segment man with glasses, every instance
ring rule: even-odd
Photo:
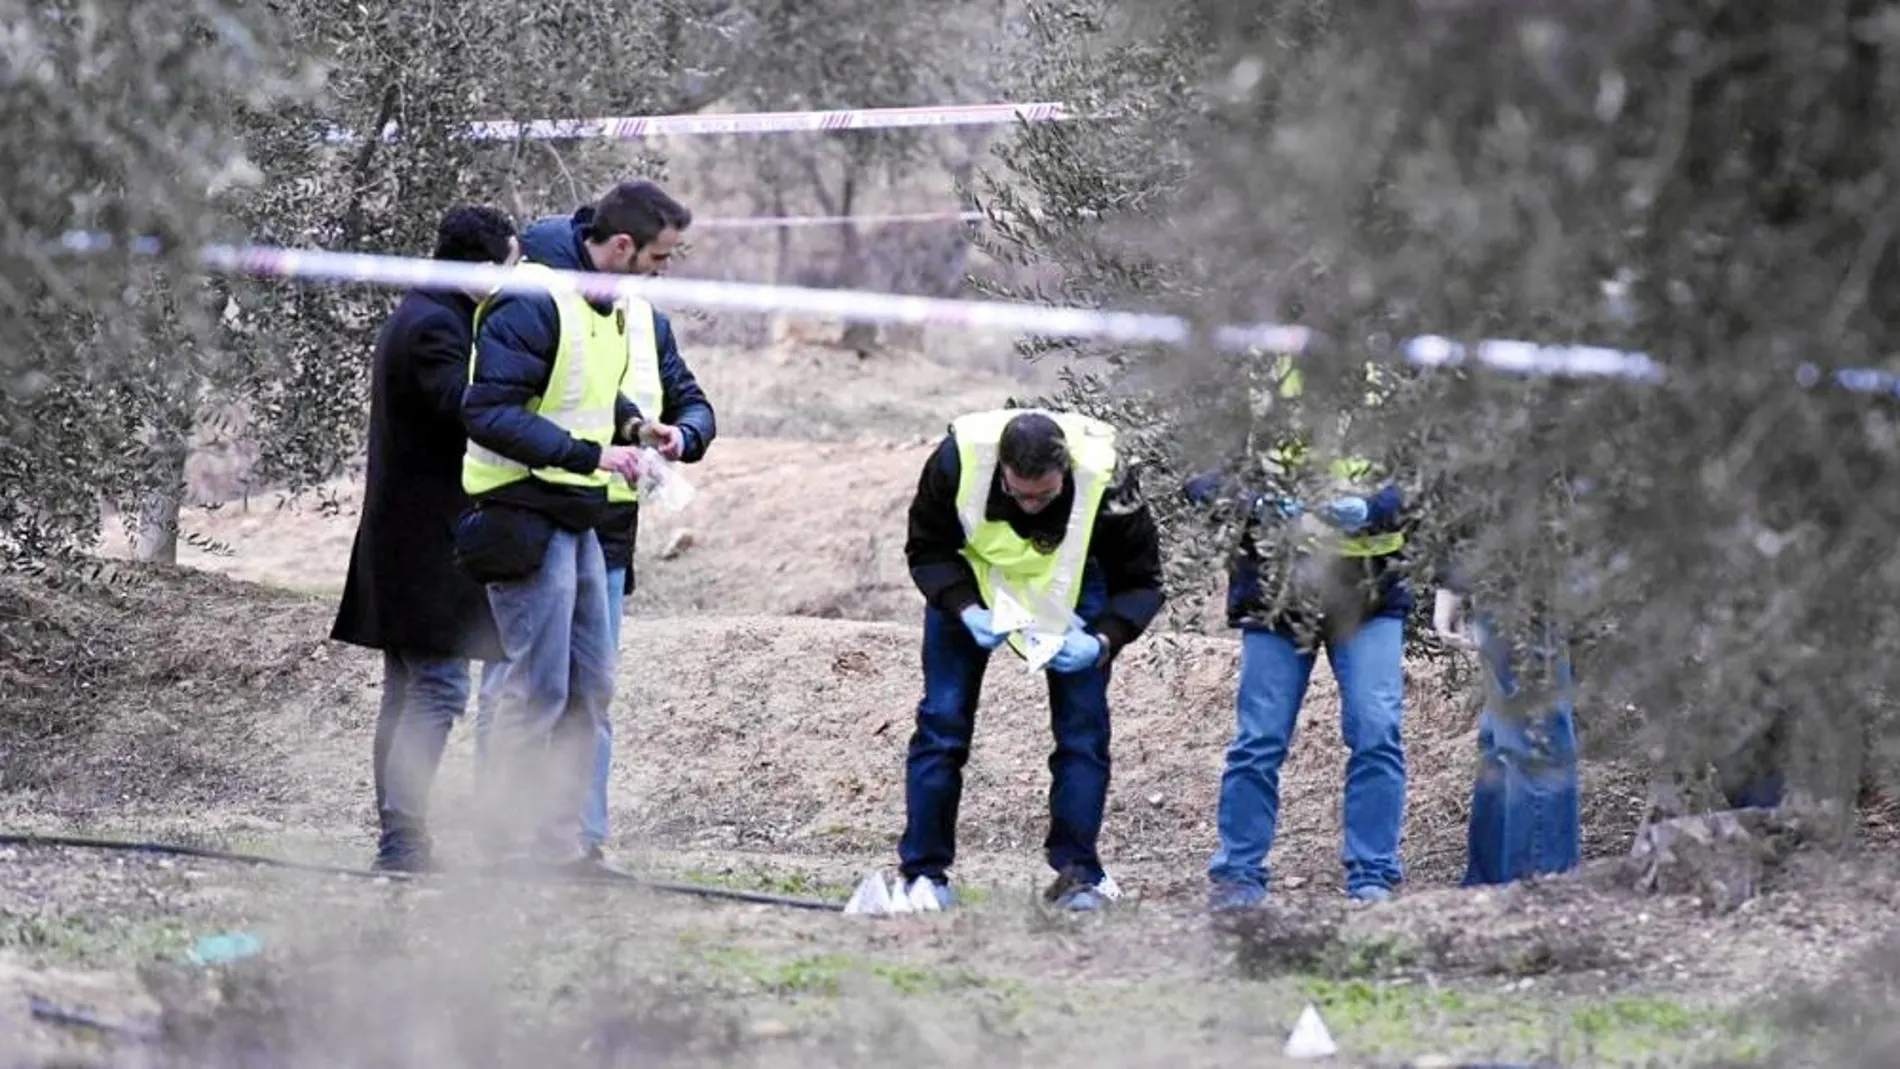
[[[924,687],[907,758],[907,826],[899,845],[900,869],[908,893],[923,880],[941,908],[954,904],[947,873],[954,860],[956,819],[982,679],[992,651],[1006,644],[1034,668],[1046,670],[1054,741],[1046,858],[1057,877],[1044,896],[1064,909],[1093,910],[1104,905],[1104,873],[1096,848],[1110,779],[1109,679],[1113,658],[1147,629],[1164,602],[1157,528],[1131,474],[1120,465],[1113,426],[1079,414],[1031,409],[1004,409],[961,416],[926,464],[910,508],[906,555],[913,580],[926,599],[922,648]]]

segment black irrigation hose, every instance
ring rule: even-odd
[[[377,879],[416,880],[426,878],[414,874],[310,863],[256,854],[154,841],[131,841],[72,836],[17,833],[0,833],[0,846],[83,849],[199,858],[326,874]],[[633,885],[657,892],[824,912],[843,912],[843,904],[821,900],[691,884],[647,880],[636,875],[603,868],[587,872],[564,875],[537,873],[507,874],[474,870],[470,873],[561,884],[608,884]]]

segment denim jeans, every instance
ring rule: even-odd
[[[906,794],[907,824],[898,847],[901,875],[908,882],[922,876],[942,883],[954,862],[956,825],[963,783],[962,772],[970,751],[983,677],[992,651],[981,648],[958,617],[926,606],[923,624],[922,661],[924,690],[908,748]],[[1046,672],[1054,748],[1050,758],[1049,824],[1044,846],[1047,863],[1059,873],[1075,868],[1092,883],[1104,877],[1097,846],[1110,780],[1110,712],[1108,698],[1111,664],[1071,673]],[[1099,567],[1092,562],[1085,569],[1077,613],[1086,621],[1107,604],[1107,586]],[[1022,670],[1015,654],[1001,648],[1012,667]]]
[[[1327,644],[1328,659],[1341,694],[1341,731],[1349,752],[1345,774],[1342,854],[1348,891],[1397,885],[1403,878],[1398,852],[1406,795],[1406,764],[1401,732],[1404,700],[1402,649],[1404,621],[1394,617],[1373,617],[1340,644]],[[1237,731],[1227,752],[1218,805],[1219,847],[1209,863],[1209,878],[1215,882],[1265,890],[1270,880],[1266,861],[1276,834],[1279,803],[1279,771],[1293,740],[1296,723],[1317,657],[1315,651],[1301,651],[1288,636],[1268,630],[1243,631],[1240,676],[1236,702]]]
[[[594,753],[592,775],[587,803],[582,816],[581,846],[585,849],[598,849],[605,845],[608,831],[608,781],[612,761],[613,723],[610,711],[600,722]],[[606,571],[608,599],[608,623],[613,649],[618,653],[621,621],[624,605],[625,568],[613,568]]]
[[[480,717],[487,731],[478,731],[478,763],[483,814],[494,852],[505,857],[525,853],[542,859],[565,860],[573,858],[602,724],[608,718],[614,683],[614,652],[604,560],[594,532],[555,529],[540,570],[523,580],[488,584],[488,595],[506,659],[484,664]]]
[[[1547,624],[1527,666],[1516,663],[1509,641],[1480,617],[1473,626],[1488,688],[1479,728],[1480,767],[1472,792],[1464,886],[1508,883],[1535,874],[1551,874],[1569,870],[1579,863],[1581,830],[1578,754],[1574,718],[1574,679],[1566,634]],[[1530,708],[1506,709],[1506,705],[1523,703],[1526,688],[1517,670],[1526,666],[1542,677]]]
[[[612,758],[613,725],[610,711],[602,720],[595,748],[588,798],[582,814],[581,847],[585,850],[599,849],[606,843],[608,827],[607,804],[608,782]],[[483,668],[475,721],[476,775],[480,777],[485,766],[489,725],[492,719],[494,662],[486,662]],[[624,604],[624,567],[606,571],[609,631],[614,649],[618,652],[621,620]]]
[[[420,836],[426,818],[430,792],[451,729],[467,705],[470,690],[469,665],[467,658],[385,649],[381,705],[373,747],[373,773],[377,808],[382,827],[382,849],[394,849],[405,836]]]

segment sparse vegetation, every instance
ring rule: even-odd
[[[1408,882],[1397,902],[1356,910],[1339,901],[1336,692],[1323,671],[1286,772],[1273,910],[1218,926],[1194,908],[1210,844],[1218,756],[1231,731],[1235,649],[1209,620],[1231,529],[1176,508],[1173,482],[1192,468],[1255,456],[1271,428],[1247,402],[1252,364],[1192,346],[1163,352],[1029,339],[1021,362],[1002,338],[799,324],[668,308],[723,427],[686,514],[645,516],[617,699],[612,853],[659,878],[841,901],[867,872],[890,867],[916,677],[916,595],[902,566],[903,509],[927,451],[957,412],[1044,393],[1119,419],[1166,525],[1178,617],[1119,661],[1108,865],[1129,896],[1112,914],[1079,919],[1038,906],[1048,736],[1041,684],[1001,660],[990,672],[962,812],[959,913],[874,922],[600,888],[505,888],[451,875],[415,887],[179,860],[0,847],[0,1061],[134,1064],[134,1038],[25,1017],[28,995],[160,1034],[150,1065],[652,1065],[1269,1065],[1303,1004],[1319,1007],[1348,1059],[1448,1056],[1694,1065],[1891,1065],[1895,908],[1889,588],[1891,401],[1787,390],[1789,362],[1875,363],[1891,346],[1894,19],[1877,4],[1576,12],[1478,4],[1191,3],[1161,12],[1090,0],[911,4],[579,0],[141,5],[1,2],[11,83],[0,303],[16,326],[0,377],[0,826],[147,836],[344,864],[366,858],[374,658],[324,642],[354,522],[366,346],[391,295],[371,289],[205,279],[188,251],[215,238],[415,254],[444,205],[481,198],[528,217],[569,210],[612,177],[661,176],[701,217],[985,208],[1015,215],[984,226],[695,230],[681,270],[694,276],[986,295],[1308,323],[1338,340],[1307,373],[1308,402],[1347,413],[1423,504],[1415,564],[1428,585],[1454,549],[1468,553],[1496,616],[1520,623],[1554,589],[1585,640],[1586,870],[1508,889],[1457,889],[1472,763],[1471,665],[1421,643],[1408,663]],[[933,103],[1062,99],[1085,120],[1012,130],[473,143],[452,134],[471,119]],[[1407,375],[1375,413],[1339,374],[1360,340],[1427,332],[1639,345],[1672,363],[1669,387],[1531,381],[1485,372]],[[1799,780],[1833,808],[1639,827],[1659,772],[1690,788],[1722,752],[1787,734]],[[437,802],[443,853],[465,857],[470,738],[455,734]],[[197,938],[253,930],[264,953],[207,970],[184,958]],[[111,235],[115,252],[55,255],[46,244],[80,227]],[[400,139],[326,145],[323,123],[370,131],[395,121]],[[159,256],[125,251],[142,234],[164,238]]]

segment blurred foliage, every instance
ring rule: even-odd
[[[335,475],[358,448],[367,394],[366,355],[394,295],[387,290],[206,277],[190,268],[189,252],[212,238],[427,256],[438,217],[455,202],[501,200],[518,215],[568,211],[629,171],[658,172],[662,161],[611,141],[476,141],[456,135],[472,119],[628,114],[702,105],[715,86],[678,62],[714,31],[686,4],[602,5],[575,0],[313,5],[286,1],[130,6],[71,1],[9,7],[7,134],[19,164],[7,176],[6,267],[0,292],[18,324],[0,370],[9,402],[0,444],[0,474],[31,494],[7,493],[0,507],[0,538],[12,567],[34,567],[89,550],[97,541],[101,500],[119,505],[129,527],[143,520],[141,556],[169,559],[189,450],[241,438],[257,454],[247,481],[298,493]],[[49,250],[72,228],[113,236],[112,251],[80,257]],[[400,136],[326,142],[327,127],[374,132],[394,122]],[[127,250],[134,236],[158,236],[169,254],[151,259]],[[616,62],[597,61],[608,40]]]
[[[1889,362],[1900,295],[1893,244],[1900,165],[1900,7],[1870,0],[1666,5],[1630,0],[1584,8],[1485,0],[1249,3],[1197,0],[1156,19],[1109,19],[1110,5],[1074,0],[1033,5],[1047,50],[1038,78],[1128,118],[1026,130],[1003,166],[997,205],[1034,202],[1057,218],[1004,231],[1002,242],[1063,269],[1065,299],[1169,308],[1204,323],[1267,319],[1311,326],[1332,340],[1304,362],[1308,406],[1350,416],[1352,449],[1385,459],[1415,491],[1422,518],[1412,557],[1424,600],[1454,561],[1469,575],[1479,607],[1513,635],[1552,617],[1579,634],[1588,723],[1633,703],[1672,762],[1696,767],[1783,722],[1798,781],[1850,794],[1872,766],[1891,769],[1895,740],[1888,712],[1900,578],[1889,549],[1900,500],[1878,488],[1900,447],[1893,400],[1795,386],[1802,360],[1830,369]],[[1207,350],[1124,354],[1126,372],[1070,383],[1067,401],[1126,412],[1142,429],[1149,461],[1173,478],[1259,450],[1263,415],[1236,382],[1240,360]],[[1640,348],[1669,367],[1665,385],[1529,378],[1486,369],[1412,371],[1385,406],[1366,410],[1355,372],[1363,359],[1391,360],[1396,339],[1424,333]],[[1188,573],[1224,558],[1232,531],[1170,527]],[[1104,213],[1100,227],[1062,215],[1078,207]]]
[[[203,0],[164,5],[2,1],[9,144],[0,298],[16,326],[0,355],[0,547],[15,568],[88,547],[103,498],[161,522],[178,501],[187,446],[240,433],[260,451],[251,478],[295,492],[334,475],[358,445],[369,342],[394,293],[203,277],[188,252],[213,237],[425,255],[440,211],[461,200],[498,200],[522,221],[588,200],[612,178],[665,172],[656,153],[608,141],[473,142],[455,135],[471,119],[653,114],[704,107],[844,107],[1006,98],[1067,101],[1080,120],[1023,126],[1001,140],[977,200],[999,216],[984,251],[1045,280],[1012,297],[1180,312],[1200,325],[1265,319],[1317,329],[1299,412],[1321,453],[1351,451],[1382,460],[1419,510],[1412,553],[1424,624],[1432,586],[1456,563],[1484,613],[1520,637],[1553,618],[1577,635],[1590,724],[1599,738],[1633,706],[1672,759],[1692,766],[1770,731],[1788,735],[1809,786],[1845,788],[1895,752],[1887,710],[1900,578],[1888,549],[1900,500],[1878,489],[1900,451],[1892,400],[1795,386],[1797,365],[1881,366],[1893,346],[1900,6],[1868,0],[1669,5],[1627,0],[1585,10],[1494,1],[1193,0],[1164,9],[1088,0],[990,0],[933,7],[672,0],[640,5],[496,0],[331,5]],[[1263,360],[1196,345],[1164,349],[1028,340],[1024,350],[1100,356],[1103,372],[1069,379],[1062,400],[1123,422],[1166,530],[1176,589],[1213,588],[1236,536],[1236,509],[1187,510],[1174,487],[1216,465],[1246,474],[1287,431],[1287,405],[1260,405]],[[1620,346],[1652,353],[1670,369],[1663,386],[1399,366],[1395,341],[1422,333]],[[799,178],[843,194],[874,175],[901,178],[953,135],[890,133],[837,138],[837,159],[810,163],[763,153],[774,190]],[[53,246],[76,227],[112,236],[112,250],[78,257]],[[1369,408],[1359,370],[1384,360],[1393,388]],[[395,140],[323,141],[326,124],[368,133],[394,123]],[[129,252],[132,235],[163,238],[163,255]]]

